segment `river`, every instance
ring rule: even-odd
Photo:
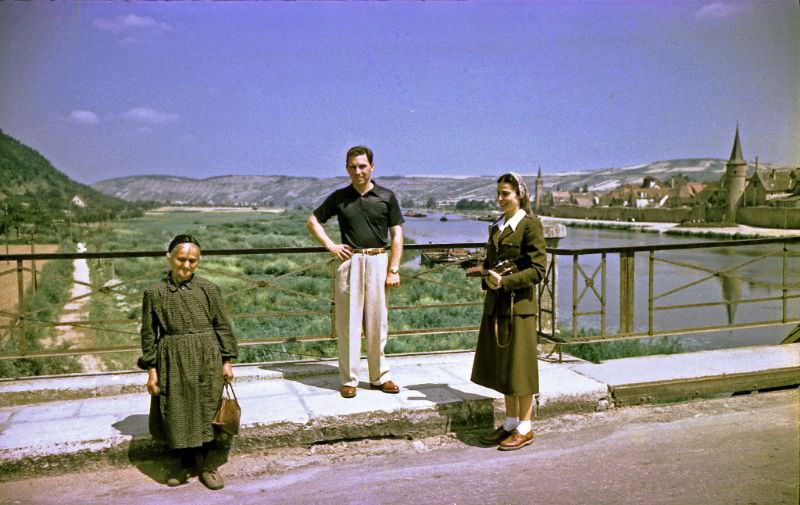
[[[762,254],[779,250],[780,244],[756,247],[722,247],[658,252],[656,258],[677,263],[689,263],[714,272],[731,270],[719,275],[660,261],[656,262],[654,281],[655,297],[678,288],[674,293],[661,296],[656,302],[656,306],[742,300],[780,296],[782,265],[780,256],[757,259]],[[737,303],[699,308],[660,310],[653,315],[656,330],[688,328],[781,319],[782,302],[777,301]],[[449,243],[468,242],[485,243],[489,223],[447,214],[447,221],[440,221],[441,214],[431,213],[423,218],[406,218],[404,229],[406,236],[418,243]],[[707,238],[609,229],[568,227],[566,238],[560,240],[558,247],[565,249],[706,242],[715,241]],[[762,328],[730,330],[681,336],[684,350],[698,350],[779,343],[791,330],[793,326],[771,325]],[[571,329],[572,281],[572,256],[558,256],[558,326],[567,330]],[[635,330],[639,332],[647,330],[648,253],[637,253],[636,258],[636,281]],[[607,332],[615,332],[618,325],[619,262],[617,253],[607,256]],[[791,246],[795,253],[790,258],[787,280],[792,289],[788,294],[797,294],[800,287],[800,259],[797,246]],[[600,255],[581,256],[580,267],[590,277],[600,263]],[[600,310],[591,290],[586,290],[578,309],[583,312]],[[600,316],[580,316],[578,323],[579,328],[600,328]],[[788,300],[788,319],[796,319],[800,311],[800,301]],[[595,277],[596,290],[600,290],[600,272]],[[579,281],[579,292],[585,284]]]

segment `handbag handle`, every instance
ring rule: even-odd
[[[238,403],[238,399],[237,398],[234,390],[231,383],[230,382],[226,382],[223,387],[222,396],[224,397],[226,392],[228,392],[228,399],[230,399],[231,394],[233,395],[233,399]]]

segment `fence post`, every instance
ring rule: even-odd
[[[632,251],[622,251],[620,254],[620,299],[619,330],[621,334],[626,335],[632,334],[634,330],[634,284],[635,262],[635,253]]]
[[[330,262],[331,292],[332,299],[331,306],[331,338],[336,340],[336,308],[335,304],[336,290],[336,280],[337,264],[334,260]]]
[[[18,259],[17,264],[18,301],[18,324],[19,336],[18,347],[20,354],[26,354],[27,350],[27,346],[25,326],[25,314],[24,291],[24,272],[22,259]]]
[[[782,245],[783,246],[782,263],[782,280],[781,284],[782,294],[782,322],[785,323],[788,317],[787,310],[788,312],[788,274],[789,252],[788,245],[785,241]]]
[[[34,294],[36,293],[38,286],[36,266],[36,261],[33,259],[31,259],[31,271],[32,293]],[[35,246],[32,238],[31,241],[30,248],[31,254],[35,254]]]
[[[655,251],[651,250],[649,253],[648,280],[648,335],[654,335],[654,287],[655,265]]]

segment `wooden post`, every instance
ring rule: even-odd
[[[620,253],[620,293],[619,328],[620,333],[624,335],[632,334],[634,330],[634,285],[635,263],[635,253],[631,251],[624,251]]]
[[[17,263],[18,302],[18,322],[19,336],[18,347],[20,354],[26,354],[27,350],[27,346],[25,326],[25,314],[24,291],[24,274],[23,261],[18,258]]]
[[[331,307],[331,338],[336,340],[336,308],[335,304],[336,296],[336,283],[337,261],[330,261],[331,283],[331,294],[332,298]]]
[[[36,262],[33,258],[31,261],[32,293],[35,294],[38,288],[37,271]],[[35,254],[35,246],[32,238],[30,246],[31,254]]]

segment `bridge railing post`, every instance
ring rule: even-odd
[[[634,331],[634,287],[635,265],[635,253],[632,251],[622,251],[620,254],[620,296],[619,319],[619,332],[623,335],[631,335]]]

